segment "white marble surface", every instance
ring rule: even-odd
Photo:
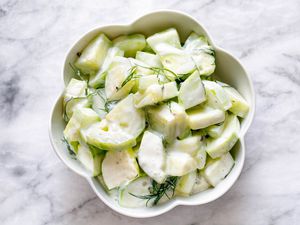
[[[254,1],[250,0],[222,1],[211,0],[203,1],[175,1],[171,0],[161,1],[120,1],[38,0],[34,1],[0,0],[0,170],[0,224],[5,225],[20,224],[24,225],[79,224],[145,224],[179,224],[183,225],[200,224],[236,225],[299,224],[300,218],[300,54],[300,4],[299,0]],[[182,10],[189,13],[201,21],[209,30],[217,44],[230,51],[240,58],[252,76],[257,96],[256,118],[246,137],[247,151],[245,168],[239,180],[230,191],[221,198],[207,205],[190,207],[181,206],[161,216],[149,219],[134,219],[119,215],[107,207],[98,199],[84,179],[73,173],[57,158],[51,148],[48,136],[48,124],[51,108],[63,85],[60,73],[64,56],[68,48],[80,35],[96,25],[114,22],[129,22],[141,14],[159,8],[168,8]]]

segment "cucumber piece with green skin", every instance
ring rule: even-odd
[[[191,75],[182,83],[180,88],[179,91],[178,98],[179,102],[183,104],[184,108],[187,109],[195,106],[198,105],[206,100],[205,90],[201,80],[200,75],[198,71],[196,71]]]
[[[159,102],[173,98],[177,96],[178,95],[178,91],[176,82],[168,82],[170,83],[162,84],[163,85],[156,84],[150,85],[143,94],[139,92],[134,95],[134,97],[135,107],[140,108],[151,105],[153,105]]]
[[[210,159],[207,164],[204,170],[203,175],[208,182],[209,183],[213,186],[215,187],[216,185],[222,181],[231,170],[234,165],[234,161],[230,153],[227,153],[216,159]]]
[[[145,36],[141,34],[135,34],[131,35],[126,35],[118,37],[115,39],[113,41],[114,46],[119,48],[124,51],[125,55],[125,57],[135,57],[137,51],[140,51],[144,49],[146,45],[146,43]]]
[[[190,131],[188,125],[188,118],[183,107],[177,103],[173,101],[168,104],[164,104],[159,106],[149,108],[147,111],[150,127],[156,131],[161,133],[164,137],[165,140],[169,143],[173,142],[177,137],[182,138]]]
[[[197,163],[197,169],[203,169],[206,163],[207,155],[205,147],[202,144],[196,153],[196,155],[194,157]]]
[[[225,111],[231,108],[232,106],[231,100],[230,99],[228,95],[222,87],[221,85],[216,82],[212,81],[204,80],[203,82],[205,89],[207,97],[208,102],[206,103],[210,106],[214,108],[218,108]]]
[[[130,75],[132,66],[130,60],[127,58],[117,56],[117,57],[114,58],[112,63],[107,71],[107,73],[105,81],[105,93],[108,100],[114,99],[114,95],[116,95],[118,91],[122,90],[122,85],[126,78]]]
[[[124,207],[133,208],[142,207],[146,206],[147,203],[147,199],[143,199],[135,196],[142,196],[149,195],[151,191],[149,191],[152,186],[152,182],[150,178],[147,176],[142,176],[137,178],[132,181],[127,185],[119,189],[119,204]]]
[[[166,171],[167,175],[174,176],[182,176],[189,173],[197,168],[197,163],[195,159],[187,153],[176,151],[172,152],[168,152],[166,158]]]
[[[78,147],[78,152],[76,156],[77,158],[92,175],[93,176],[98,176],[101,172],[101,164],[104,158],[104,153],[100,154],[101,153],[95,154],[93,154],[93,153],[89,148],[88,146],[81,144],[79,144]]]
[[[154,52],[159,53],[159,49],[161,45],[168,45],[172,46],[176,48],[181,48],[180,39],[177,31],[175,28],[171,28],[166,30],[155,34],[147,38],[146,40],[149,45],[154,51]]]
[[[80,138],[80,130],[85,128],[96,122],[100,121],[100,119],[98,115],[92,109],[88,108],[78,108],[78,109],[74,111],[73,115],[67,124],[63,132],[64,136],[68,142],[72,145],[75,142],[79,142]]]
[[[159,80],[157,76],[158,75],[149,75],[147,76],[143,76],[138,79],[138,89],[140,93],[144,93],[149,86],[153,85],[157,85],[159,84]]]
[[[199,106],[187,111],[189,121],[189,125],[192,130],[196,130],[205,128],[215,124],[217,124],[224,121],[225,119],[225,112],[219,109],[214,109],[210,107],[206,106]]]
[[[249,105],[246,100],[242,97],[238,91],[232,87],[228,86],[223,86],[223,88],[229,97],[231,101],[232,105],[229,109],[229,111],[242,118],[245,118],[249,110]]]
[[[107,55],[99,71],[94,75],[90,76],[89,83],[90,86],[96,88],[103,87],[105,83],[105,79],[107,74],[106,72],[111,64],[115,56],[124,56],[124,51],[120,49],[117,47],[112,47],[108,50]]]
[[[207,128],[207,132],[209,136],[213,138],[217,138],[220,137],[220,136],[222,133],[224,129],[225,125],[225,124],[223,121],[222,123],[215,125],[213,125]]]
[[[132,146],[136,145],[136,142],[135,137],[127,133],[123,130],[117,126],[112,127],[111,125],[108,130],[105,130],[101,129],[101,123],[96,123],[86,129],[82,129],[80,132],[81,136],[81,138],[89,144],[101,149],[106,150],[121,150],[132,147]]]
[[[195,156],[197,152],[200,148],[202,143],[200,141],[201,136],[192,136],[179,140],[176,139],[176,140],[167,146],[166,150],[168,151],[166,152],[177,151],[184,152],[190,154],[191,156]]]
[[[104,61],[109,48],[111,47],[111,42],[104,34],[100,34],[85,47],[82,52],[80,56],[75,63],[75,66],[85,73],[94,74],[99,70],[102,65]]]
[[[149,67],[162,68],[162,64],[160,60],[160,57],[157,55],[145,52],[139,51],[136,54],[136,59],[148,65]]]
[[[139,168],[136,160],[135,155],[131,149],[124,150],[124,149],[121,151],[108,151],[106,154],[104,159],[102,163],[102,173],[103,179],[108,189],[110,190],[125,184],[130,181],[136,178],[139,174]]]
[[[105,94],[105,92],[104,88],[102,89],[98,89],[95,94],[90,96],[92,103],[92,109],[98,114],[101,119],[104,119],[107,113],[105,109],[105,105],[107,101]]]
[[[189,196],[192,192],[194,184],[196,180],[197,175],[196,170],[195,170],[179,178],[179,179],[176,185],[175,191],[175,195],[180,196]]]
[[[118,125],[122,130],[128,134],[129,134],[135,138],[139,136],[141,134],[145,127],[146,122],[145,119],[145,114],[143,110],[139,109],[137,109],[134,105],[133,94],[130,94],[124,99],[117,103],[115,107],[106,115],[106,119],[109,123],[113,123]]]
[[[183,47],[185,52],[191,55],[192,55],[193,60],[197,66],[197,69],[201,75],[210,75],[214,72],[215,68],[215,60],[213,47],[209,45],[207,38],[203,36],[200,36],[193,32],[188,38],[185,43]]]
[[[140,147],[138,153],[138,161],[140,166],[147,175],[153,179],[158,183],[162,183],[166,180],[166,175],[164,171],[165,163],[165,152],[161,137],[149,131],[145,131],[142,139]]]
[[[206,190],[211,186],[206,180],[203,174],[203,171],[197,171],[197,176],[195,182],[193,186],[192,191],[191,193],[194,194],[205,191]]]
[[[217,158],[230,151],[237,141],[239,137],[240,125],[238,118],[234,115],[228,115],[225,122],[225,126],[224,130],[219,138],[216,139],[208,138],[206,144],[206,151],[212,159],[213,158]]]

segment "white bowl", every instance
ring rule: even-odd
[[[141,33],[147,36],[174,26],[178,31],[181,39],[183,42],[192,31],[206,36],[216,52],[216,69],[215,73],[219,79],[235,87],[244,97],[250,105],[250,110],[247,116],[242,120],[240,137],[239,141],[231,151],[236,161],[235,165],[229,175],[219,184],[216,187],[186,198],[182,197],[177,197],[161,205],[150,208],[126,208],[122,207],[106,193],[102,187],[81,165],[78,161],[71,158],[62,140],[65,123],[62,117],[62,94],[58,99],[53,109],[50,124],[50,138],[53,148],[60,159],[72,170],[76,173],[85,177],[95,192],[104,203],[111,208],[121,214],[132,217],[143,218],[156,216],[164,213],[179,205],[201,205],[212,201],[220,197],[229,190],[231,186],[235,183],[239,176],[243,167],[245,156],[245,151],[244,136],[253,119],[255,106],[254,91],[250,78],[241,64],[237,59],[221,48],[215,45],[210,35],[202,25],[192,17],[181,12],[166,10],[161,11],[156,11],[145,15],[139,18],[131,24],[119,25],[111,25],[95,28],[81,37],[72,47],[68,53],[64,63],[63,75],[65,86],[69,81],[73,75],[68,62],[74,62],[77,52],[82,50],[84,46],[98,34],[102,32],[112,39],[122,34]]]

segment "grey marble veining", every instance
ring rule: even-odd
[[[203,1],[176,1],[170,0],[162,1],[134,0],[120,1],[38,0],[40,1],[0,0],[0,171],[0,223],[4,225],[20,224],[27,225],[78,224],[146,224],[176,224],[180,225],[205,224],[230,225],[299,224],[300,218],[300,35],[300,1],[293,0],[254,1],[250,0],[222,1],[211,0]],[[119,215],[107,207],[98,199],[84,179],[73,173],[62,164],[52,151],[48,137],[48,122],[52,106],[63,87],[61,72],[64,56],[70,45],[84,33],[93,27],[107,23],[129,22],[146,12],[161,8],[178,9],[191,14],[206,26],[217,44],[239,57],[251,75],[255,86],[257,101],[256,116],[254,122],[246,136],[247,153],[245,166],[240,178],[230,191],[221,198],[211,203],[200,206],[180,206],[161,216],[148,219],[134,219]]]

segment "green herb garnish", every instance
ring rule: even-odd
[[[173,197],[174,195],[175,190],[178,177],[172,176],[174,177],[168,177],[166,181],[164,183],[160,184],[153,180],[152,183],[152,185],[149,190],[150,194],[148,195],[136,195],[132,193],[128,193],[131,195],[138,198],[147,200],[146,202],[146,206],[148,206],[149,201],[153,200],[153,205],[157,205],[160,199],[164,196],[165,196],[169,199]],[[171,196],[170,197],[168,192],[171,192]]]

